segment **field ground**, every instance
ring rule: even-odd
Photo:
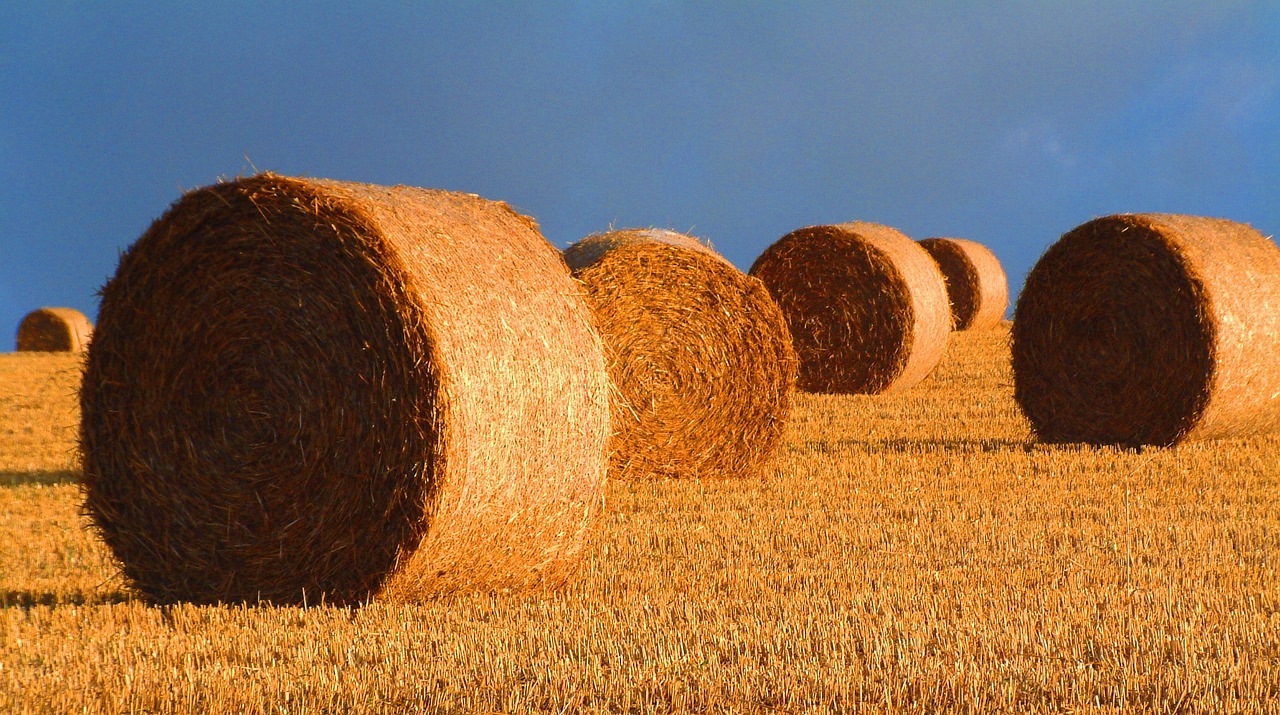
[[[129,593],[81,515],[74,452],[78,367],[73,357],[0,354],[0,712],[513,712],[1142,712],[1280,712],[1280,438],[1266,437],[1143,451],[1035,445],[1012,400],[1006,330],[957,336],[937,374],[913,390],[890,397],[801,397],[776,473],[757,481],[611,483],[606,515],[580,582],[559,594],[518,597],[473,596],[418,606],[360,608],[150,607]]]

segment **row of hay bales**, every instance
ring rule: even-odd
[[[1007,280],[998,260],[985,246],[963,239],[933,238],[917,243],[896,229],[867,221],[807,227],[791,232],[767,248],[749,270],[765,284],[786,317],[800,362],[798,386],[805,391],[850,394],[879,394],[909,389],[930,374],[944,353],[952,329],[986,329],[1000,322],[1008,304]]]
[[[542,237],[535,222],[502,204],[463,193],[260,175],[186,193],[126,251],[102,295],[97,331],[88,348],[81,392],[81,447],[87,512],[133,585],[156,602],[408,601],[466,590],[518,591],[563,584],[579,561],[602,502],[606,476],[748,476],[770,465],[788,422],[798,362],[785,315],[765,285],[691,237],[660,230],[617,231],[590,237],[560,254]],[[937,326],[951,327],[938,267],[936,295]]]
[[[1123,214],[1094,219],[1068,232],[1042,256],[1028,276],[1014,314],[1011,345],[1016,401],[1042,442],[1167,446],[1191,440],[1247,436],[1276,430],[1280,421],[1280,247],[1249,225],[1223,219],[1169,214]],[[981,245],[957,239],[927,239],[917,244],[892,228],[864,223],[800,228],[768,248],[751,269],[770,289],[788,319],[800,360],[799,387],[820,392],[885,392],[913,386],[933,369],[945,348],[948,320],[940,294],[949,292],[952,326],[976,328],[999,322],[1007,305],[1007,284],[997,259]]]
[[[103,292],[97,332],[89,346],[81,395],[85,508],[135,587],[157,602],[411,601],[462,590],[519,591],[562,584],[579,563],[602,503],[605,477],[757,475],[773,461],[789,417],[793,390],[871,393],[905,389],[933,370],[953,328],[987,327],[1002,319],[1008,290],[999,262],[983,246],[954,238],[916,242],[888,227],[864,223],[806,227],[781,238],[744,274],[708,246],[682,234],[654,229],[615,231],[586,238],[560,254],[542,237],[534,220],[472,194],[262,175],[188,192],[129,249]],[[1015,324],[1015,350],[1032,345]]]

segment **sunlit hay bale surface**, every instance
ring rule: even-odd
[[[1274,713],[1280,684],[1280,437],[1260,436],[1137,451],[1035,443],[1013,399],[1006,329],[957,333],[933,376],[905,393],[878,396],[798,395],[775,475],[761,480],[648,480],[612,483],[601,528],[579,582],[550,596],[460,596],[419,605],[375,604],[366,608],[149,607],[121,585],[104,547],[82,526],[75,484],[44,484],[38,470],[0,490],[0,713],[161,712],[514,713],[992,713]],[[44,395],[21,412],[0,411],[3,433],[41,413],[57,423],[74,404],[68,357],[61,364],[28,362],[15,374],[13,355],[0,355],[0,393]],[[71,390],[36,390],[54,378]],[[44,469],[60,468],[53,449]]]
[[[600,343],[576,282],[533,222],[501,204],[466,194],[263,175],[187,193],[130,248],[103,292],[98,332],[90,348],[81,396],[86,508],[132,584],[155,601],[258,602],[412,600],[460,590],[519,590],[561,585],[575,569],[602,498],[608,431],[608,386]]]
[[[954,330],[981,330],[993,328],[1002,321],[1009,302],[1009,294],[1006,275],[997,257],[985,246],[972,240],[939,237],[925,239],[919,242],[937,263],[945,279],[952,316]]]
[[[1274,430],[1280,423],[1280,247],[1247,225],[1227,220],[1167,214],[1113,215],[1091,221],[1067,233],[1043,255],[1030,273],[1016,309],[1012,347],[1017,400],[1043,441],[1167,445],[1182,441],[1246,435]]]
[[[565,251],[565,259],[584,286],[605,345],[609,373],[616,390],[613,410],[612,475],[619,478],[759,476],[771,467],[791,411],[796,361],[784,319],[763,285],[693,238],[669,231],[646,229],[609,232],[585,238]]]
[[[82,353],[86,348],[93,333],[93,324],[83,313],[71,308],[57,307],[44,307],[27,314],[19,324],[16,339],[17,351],[60,352]]]
[[[921,246],[894,228],[863,222],[801,228],[776,241],[756,260],[749,273],[765,283],[787,320],[800,363],[797,384],[801,390],[821,393],[874,394],[905,390],[925,378],[941,358],[950,333],[951,317],[944,280],[936,263]]]

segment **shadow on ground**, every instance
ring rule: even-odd
[[[889,438],[885,439],[860,439],[808,440],[792,446],[793,452],[813,452],[826,453],[848,451],[907,454],[927,452],[955,452],[964,453],[987,452],[1031,452],[1043,446],[1033,441],[1004,439],[980,439],[962,438],[956,439]]]
[[[117,604],[137,600],[137,596],[124,591],[117,590],[87,593],[83,591],[49,592],[18,590],[0,590],[0,608],[30,608],[40,606],[91,606]]]
[[[1027,453],[1059,451],[1072,452],[1115,451],[1139,455],[1147,452],[1165,450],[1170,448],[1155,446],[1108,444],[1097,444],[1078,442],[1063,443],[1041,442],[1030,439],[1025,440],[993,438],[989,439],[959,438],[927,439],[921,438],[889,438],[877,439],[810,440],[791,447],[793,452],[810,452],[829,453],[843,451],[854,451],[901,454],[948,452],[965,453],[976,453],[1021,452]]]
[[[5,487],[25,485],[43,485],[74,484],[80,481],[81,473],[77,471],[61,470],[37,470],[35,471],[0,471],[0,487]]]

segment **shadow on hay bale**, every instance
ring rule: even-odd
[[[89,344],[93,330],[92,322],[81,312],[72,308],[58,307],[43,307],[26,315],[20,323],[16,338],[16,349],[21,352],[30,351],[65,352],[83,352]]]
[[[618,478],[677,477],[739,477],[757,475],[773,462],[790,414],[796,363],[784,319],[762,284],[692,237],[670,231],[647,229],[616,231],[587,237],[564,251],[565,260],[583,284],[604,342],[610,375],[615,386],[611,474]]]
[[[1008,307],[1009,298],[1006,274],[996,256],[985,245],[965,239],[940,237],[921,240],[920,244],[936,261],[945,279],[952,316],[954,330],[980,330],[992,328],[1000,324]]]
[[[1276,429],[1280,419],[1280,251],[1272,241],[1247,225],[1221,219],[1165,214],[1139,214],[1102,217],[1075,228],[1050,247],[1033,268],[1018,301],[1012,333],[1015,396],[1040,440],[1130,445],[1170,445],[1187,440],[1243,435]]]
[[[81,397],[86,508],[131,582],[154,601],[359,603],[369,599],[407,601],[463,590],[521,590],[559,585],[573,573],[600,503],[607,465],[608,385],[601,346],[579,288],[534,223],[500,203],[450,192],[262,175],[185,194],[128,250],[103,292],[98,334],[90,347]]]
[[[802,228],[779,239],[758,258],[749,272],[763,281],[786,317],[800,363],[798,387],[809,392],[869,394],[906,390],[927,376],[941,359],[949,337],[951,318],[944,279],[936,263],[920,245],[893,228],[864,221]]]

